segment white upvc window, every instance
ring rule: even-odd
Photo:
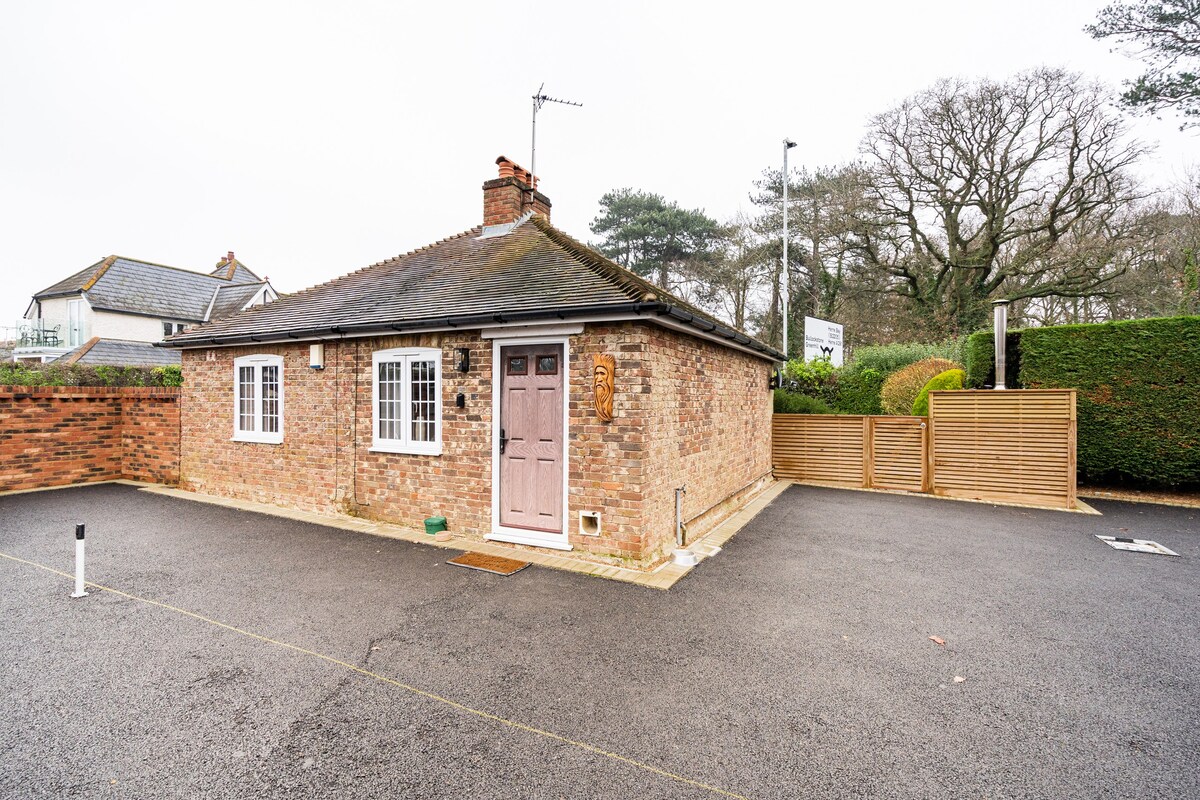
[[[283,383],[283,356],[263,354],[239,357],[234,360],[234,417],[233,440],[277,444],[283,441],[284,392]]]
[[[437,455],[442,454],[441,351],[435,348],[400,348],[373,352],[373,450],[398,453]]]

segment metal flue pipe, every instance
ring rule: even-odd
[[[995,373],[994,388],[998,390],[1006,390],[1006,349],[1007,315],[1008,300],[997,300],[992,303],[994,312],[993,316],[995,365]]]

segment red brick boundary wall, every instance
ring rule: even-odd
[[[123,478],[171,484],[179,481],[180,424],[178,388],[138,387],[36,387],[0,386],[0,491],[30,489]]]

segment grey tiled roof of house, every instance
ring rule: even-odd
[[[33,297],[37,299],[45,299],[57,296],[78,294],[97,272],[103,268],[108,259],[104,259],[36,293]]]
[[[775,358],[781,355],[768,346],[732,329],[643,279],[552,227],[544,217],[523,218],[504,235],[485,235],[482,226],[292,295],[184,331],[165,340],[165,346],[192,347],[218,343],[281,340],[340,333],[413,330],[443,326],[481,327],[494,322],[615,312],[673,316],[678,321]]]
[[[68,364],[81,364],[93,366],[158,366],[177,365],[181,361],[179,351],[156,347],[150,343],[124,340],[95,338],[57,359],[53,363]]]
[[[90,306],[95,309],[144,315],[190,322],[202,322],[218,288],[253,282],[256,291],[264,282],[237,261],[233,263],[234,270],[221,266],[213,275],[116,256],[111,256],[35,294],[35,300],[84,293]],[[225,274],[232,274],[236,280],[225,279]]]

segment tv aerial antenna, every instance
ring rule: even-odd
[[[543,93],[544,85],[543,81],[533,98],[532,115],[532,132],[531,153],[530,174],[536,179],[536,122],[538,112],[546,102],[556,103],[569,106],[582,107],[582,103],[575,102],[548,96]]]

